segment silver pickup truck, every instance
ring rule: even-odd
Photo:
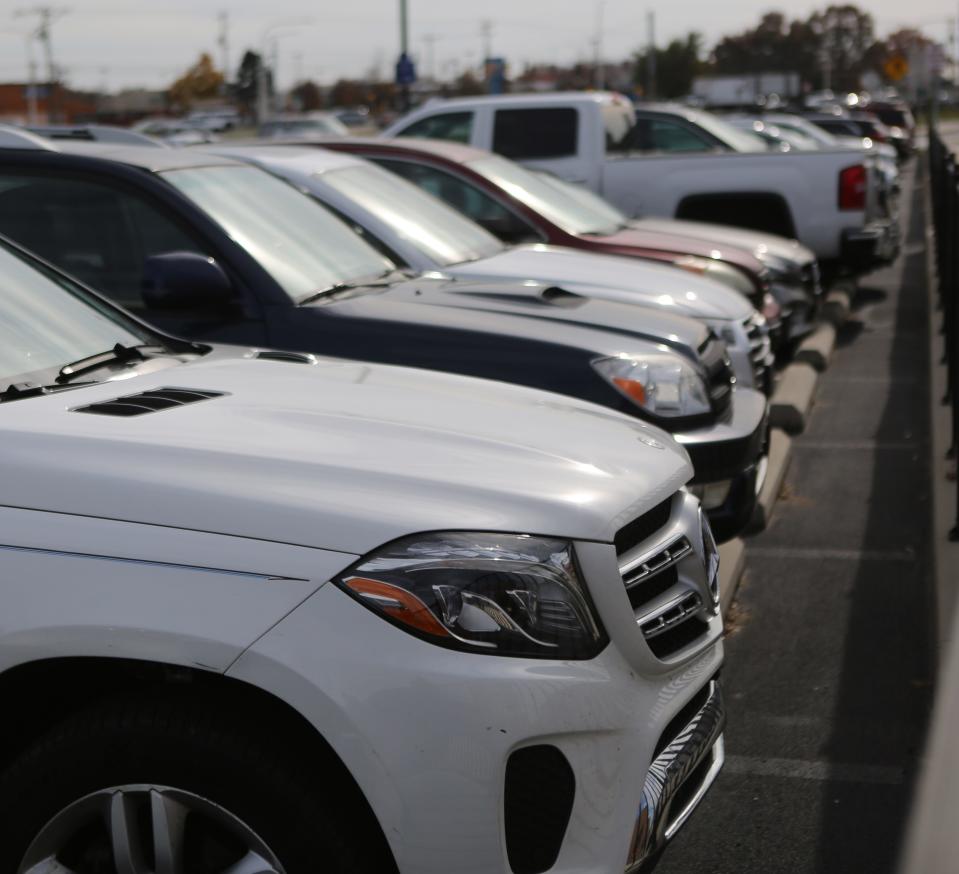
[[[497,152],[520,162],[589,187],[632,216],[653,215],[742,226],[798,239],[815,252],[826,272],[862,273],[895,259],[899,246],[894,199],[885,189],[874,155],[842,149],[787,153],[768,151],[761,142],[708,113],[673,105],[634,105],[622,96],[607,92],[537,94],[435,100],[392,124],[384,136],[417,136],[460,141]]]

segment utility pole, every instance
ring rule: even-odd
[[[43,44],[47,68],[48,90],[48,115],[50,121],[59,121],[56,105],[55,85],[57,78],[56,68],[54,62],[51,35],[51,27],[54,21],[67,13],[68,9],[39,5],[22,9],[14,11],[14,17],[32,16],[40,19],[34,34],[35,38]]]
[[[425,34],[422,39],[426,46],[427,64],[427,68],[428,74],[431,80],[436,80],[435,57],[435,44],[439,38],[433,34]]]
[[[221,11],[218,15],[219,28],[218,44],[221,50],[221,66],[224,78],[224,85],[228,87],[231,76],[230,67],[229,44],[229,15],[228,11]]]
[[[33,34],[29,33],[26,38],[26,45],[28,64],[28,79],[27,112],[28,124],[35,125],[39,123],[37,101],[37,71],[33,48]]]
[[[597,17],[596,30],[594,40],[594,87],[598,90],[605,90],[605,72],[603,68],[602,55],[602,44],[603,22],[605,0],[600,0],[597,5]]]
[[[647,12],[647,46],[646,69],[646,100],[654,100],[656,97],[656,56],[655,33],[655,12],[651,10]]]
[[[408,9],[408,5],[407,0],[400,0],[400,55],[401,61],[408,61],[409,57]],[[404,113],[409,111],[410,107],[410,85],[405,76],[401,77],[397,77],[402,79],[400,83],[401,101],[401,108]]]
[[[482,56],[481,61],[485,77],[486,61],[492,57],[491,36],[492,38],[492,24],[489,20],[485,19],[480,22],[480,32],[482,48]]]

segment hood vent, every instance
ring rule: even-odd
[[[307,353],[277,350],[257,350],[253,356],[257,360],[265,360],[292,363],[313,365],[317,364],[317,356]]]
[[[165,387],[150,391],[121,397],[88,405],[83,407],[74,408],[74,412],[126,417],[142,415],[220,397],[227,393],[212,391]]]
[[[558,286],[551,286],[543,290],[541,296],[542,300],[550,305],[573,307],[581,305],[586,302],[586,298],[579,294]]]

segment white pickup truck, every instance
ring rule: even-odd
[[[384,136],[410,136],[455,140],[497,152],[515,160],[589,187],[632,216],[652,215],[736,225],[796,238],[813,250],[825,268],[860,273],[894,260],[900,246],[892,199],[887,197],[873,156],[844,149],[786,153],[767,151],[760,141],[732,128],[712,114],[673,105],[634,106],[628,99],[608,92],[538,94],[434,100],[386,128]]]

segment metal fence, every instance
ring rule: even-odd
[[[943,403],[951,406],[952,430],[950,457],[955,459],[959,442],[959,168],[954,154],[949,151],[940,136],[931,112],[930,116],[928,154],[930,187],[938,282],[937,287],[940,309],[942,313],[942,330],[945,340],[945,352],[944,363],[947,369],[947,388]],[[956,522],[949,535],[951,541],[959,541],[959,475],[956,479]]]

